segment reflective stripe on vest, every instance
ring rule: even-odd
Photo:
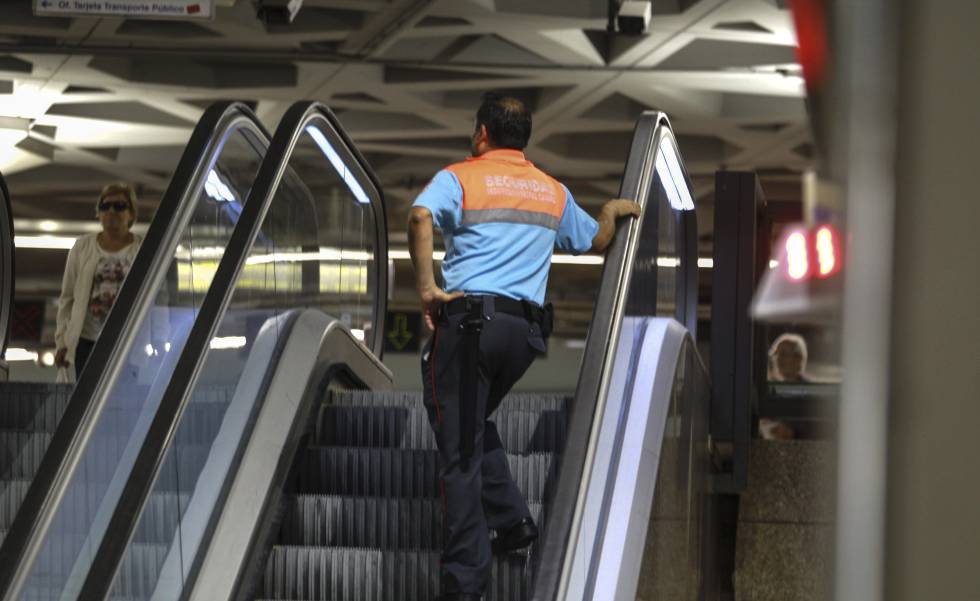
[[[463,191],[462,216],[462,226],[498,222],[526,224],[539,226],[554,230],[558,229],[567,198],[564,188],[555,180],[527,161],[521,151],[503,149],[490,151],[479,157],[472,157],[463,162],[447,167],[458,179]]]

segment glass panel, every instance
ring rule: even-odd
[[[682,230],[680,226],[682,211],[693,210],[694,206],[671,137],[665,134],[661,139],[643,220],[643,226],[638,248],[627,304],[627,315],[652,315],[674,317],[682,321],[683,308],[677,303],[682,287],[678,284],[682,273],[681,266]]]
[[[679,355],[659,462],[658,471],[636,597],[649,601],[695,601],[699,598],[701,577],[701,530],[703,521],[701,496],[705,493],[701,489],[702,475],[708,473],[708,463],[705,425],[709,391],[708,376],[697,356],[693,346],[688,339]]]
[[[319,117],[305,128],[287,164],[286,170],[234,287],[229,305],[221,318],[190,400],[140,518],[139,525],[114,582],[113,596],[128,599],[178,599],[213,512],[220,501],[221,486],[234,467],[236,446],[244,439],[249,418],[257,409],[264,377],[275,367],[275,348],[283,339],[289,309],[314,308],[338,318],[356,332],[369,329],[374,318],[374,297],[378,283],[373,260],[377,234],[374,209],[367,194],[380,198],[356,167],[328,124]]]
[[[631,279],[628,283],[628,293],[624,317],[661,316],[680,318],[684,309],[677,304],[679,291],[682,287],[681,250],[683,246],[683,230],[680,226],[683,211],[695,209],[670,135],[665,131],[657,150],[656,167],[642,218],[643,222]],[[626,320],[623,324],[631,323],[638,328],[642,320]],[[628,357],[617,357],[616,361],[629,361]]]
[[[608,369],[610,374],[603,420],[592,476],[594,482],[605,483],[590,488],[590,506],[594,512],[611,493],[609,466],[614,465],[612,440],[621,440],[633,381],[639,371],[650,367],[638,364],[649,317],[662,315],[674,318],[679,309],[676,305],[678,287],[682,286],[679,249],[683,248],[683,231],[679,226],[681,212],[694,209],[687,186],[676,154],[663,155],[665,147],[673,151],[669,130],[662,129],[651,186],[648,194],[631,277],[626,284],[626,302],[617,350]],[[587,513],[583,524],[600,524],[604,517],[598,516],[590,521]],[[599,535],[592,531],[593,526],[585,526],[587,537]]]
[[[193,211],[188,225],[181,234],[177,248],[167,268],[165,282],[159,287],[154,304],[138,325],[137,334],[107,393],[105,403],[61,500],[21,594],[22,598],[39,599],[75,598],[102,539],[111,514],[188,335],[195,316],[215,272],[215,266],[241,212],[241,202],[247,195],[266,147],[243,119],[226,132],[218,153],[209,166],[206,179],[191,202]],[[172,500],[179,503],[178,494]]]

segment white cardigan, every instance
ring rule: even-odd
[[[99,258],[99,250],[96,233],[80,236],[69,252],[60,295],[57,316],[55,338],[56,348],[67,348],[67,360],[74,365],[76,350],[88,308],[92,285]],[[134,234],[134,241],[126,250],[125,256],[132,265],[143,239]]]

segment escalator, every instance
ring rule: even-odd
[[[36,599],[58,598],[78,572],[92,543],[92,535],[81,530],[98,524],[99,512],[112,505],[114,462],[125,461],[131,444],[130,430],[139,425],[140,416],[153,409],[154,397],[173,363],[172,356],[210,285],[214,260],[193,262],[186,258],[192,248],[218,248],[231,233],[269,142],[269,135],[246,106],[225,102],[206,111],[194,130],[86,367],[75,385],[0,383],[0,531],[4,533],[0,554],[0,590],[9,598]],[[221,398],[207,398],[195,403],[196,411],[212,416],[220,411]],[[34,574],[16,571],[27,557],[38,564]],[[108,418],[96,423],[95,416]]]
[[[149,404],[139,406],[122,459],[78,484],[108,481],[98,510],[84,525],[46,523],[40,539],[71,534],[83,541],[84,556],[20,555],[6,599],[303,599],[377,601],[426,601],[437,596],[442,535],[437,456],[420,393],[391,391],[392,375],[380,360],[389,268],[384,203],[378,181],[328,108],[301,102],[285,114],[256,175],[235,228],[219,248],[195,246],[188,259],[220,256],[206,293],[187,323],[184,337]],[[700,592],[701,483],[706,472],[706,374],[691,340],[696,318],[696,231],[690,187],[665,116],[649,112],[638,123],[620,194],[646,205],[642,220],[624,223],[608,253],[575,395],[510,395],[494,415],[512,473],[542,529],[542,540],[527,553],[496,557],[487,600],[635,599],[641,565],[655,566],[657,585],[676,599],[697,599]],[[91,435],[81,451],[100,455],[105,442]],[[63,494],[53,513],[78,511],[75,502]],[[103,406],[95,421],[116,420]],[[648,525],[659,544],[649,548]]]

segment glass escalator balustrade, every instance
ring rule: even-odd
[[[600,397],[591,436],[592,462],[581,475],[584,494],[577,528],[571,534],[570,559],[564,570],[567,581],[560,599],[597,601],[634,599],[640,586],[648,599],[696,599],[699,569],[700,487],[707,464],[694,450],[705,448],[706,374],[682,325],[692,323],[688,281],[696,276],[696,247],[687,237],[695,232],[693,196],[669,126],[657,116],[655,126],[638,125],[621,195],[639,199],[645,210],[635,230],[635,254],[624,279],[617,283],[624,295],[616,346],[605,369],[607,385],[599,386]],[[677,554],[670,564],[664,561],[665,554]],[[638,148],[652,155],[639,156]]]
[[[139,317],[135,333],[117,366],[107,366],[111,383],[76,464],[70,467],[68,479],[40,539],[36,541],[37,549],[21,583],[17,598],[47,600],[75,598],[105,531],[111,512],[145,431],[173,370],[209,280],[207,260],[194,257],[196,249],[225,246],[241,211],[240,199],[246,197],[268,142],[265,133],[252,120],[241,115],[224,119],[211,155],[205,157],[190,180],[197,189],[191,188],[174,220],[191,212],[175,240],[177,248],[158,249],[173,258],[163,262],[163,274],[148,273],[145,285],[156,286],[152,305]],[[199,423],[194,432],[184,433],[180,440],[201,438],[200,432],[210,429],[228,400],[219,392],[206,391],[197,397],[191,412]],[[180,504],[183,488],[173,484],[170,497],[160,500],[159,505]],[[173,461],[188,461],[186,455]]]
[[[206,527],[222,500],[218,491],[234,467],[236,446],[248,435],[247,426],[257,410],[265,376],[276,369],[277,348],[289,333],[290,317],[296,309],[317,309],[338,319],[362,339],[372,335],[380,277],[376,263],[379,195],[345,150],[330,122],[315,113],[303,128],[282,169],[280,183],[268,199],[268,206],[231,289],[230,299],[218,321],[190,397],[159,471],[112,585],[110,598],[126,599],[178,599],[193,567]],[[200,246],[187,252],[192,259],[198,252],[213,277],[224,249]],[[189,291],[200,287],[191,280]],[[263,202],[264,198],[251,198],[248,202]]]

